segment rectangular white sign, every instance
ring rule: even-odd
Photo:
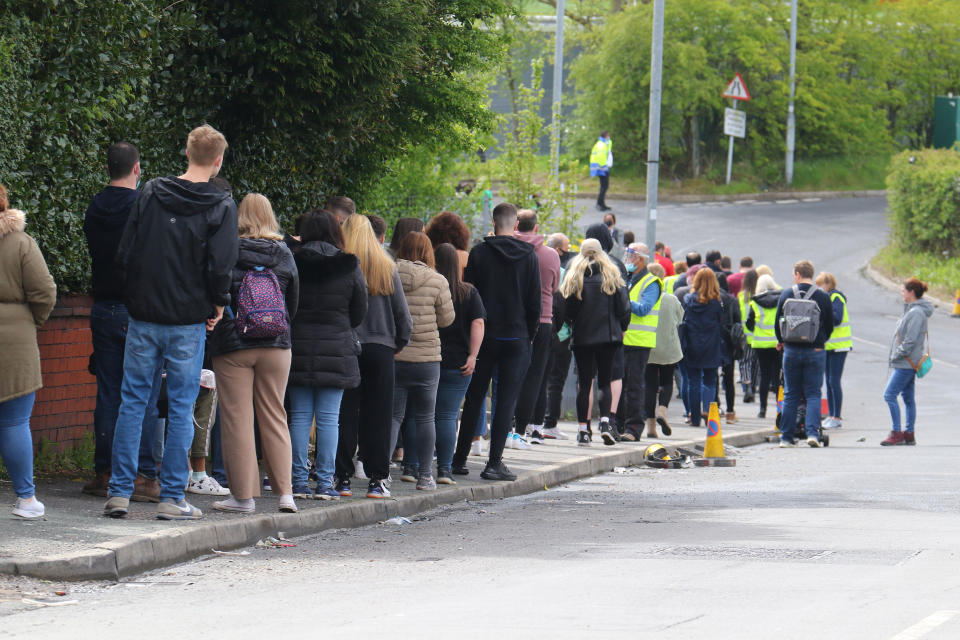
[[[745,138],[746,130],[746,112],[729,108],[725,108],[724,131],[724,135],[740,138]]]

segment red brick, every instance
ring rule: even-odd
[[[53,358],[42,360],[42,371],[51,373],[60,372],[77,372],[86,371],[88,364],[88,358],[80,357],[67,357],[63,358]]]
[[[42,330],[38,332],[38,344],[42,346],[46,345],[77,344],[89,345],[89,351],[92,351],[92,335],[89,328],[64,328],[52,328],[48,330]]]

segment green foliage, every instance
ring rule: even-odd
[[[931,141],[933,96],[960,89],[960,47],[955,36],[960,25],[960,0],[902,0],[897,2],[805,0],[799,4],[797,66],[797,158],[876,155],[891,151],[895,144],[921,146]],[[720,94],[735,72],[741,72],[754,100],[741,106],[748,112],[748,138],[737,143],[737,159],[746,159],[767,184],[782,180],[789,76],[789,3],[766,0],[671,0],[666,6],[661,165],[666,176],[718,175],[725,161],[726,139],[722,134],[723,109],[730,104]],[[646,150],[652,5],[638,4],[578,38],[585,51],[572,65],[572,78],[578,92],[579,148],[587,148],[599,129],[611,129],[619,159],[639,165]]]
[[[872,261],[873,266],[897,282],[901,282],[911,277],[916,277],[929,284],[930,294],[945,300],[952,300],[958,287],[960,287],[960,257],[945,257],[942,253],[922,252],[904,249],[894,243],[884,248]]]
[[[75,474],[88,471],[94,465],[95,441],[93,432],[86,432],[78,444],[66,449],[62,449],[47,439],[42,437],[34,452],[34,477],[43,478],[66,474]],[[9,480],[9,474],[0,460],[0,479]]]
[[[188,130],[205,121],[224,131],[230,145],[221,174],[233,183],[237,196],[256,190],[270,197],[283,223],[306,209],[318,206],[327,194],[347,193],[360,203],[375,188],[384,166],[420,145],[465,150],[474,142],[474,132],[492,131],[496,122],[486,103],[485,86],[473,76],[495,66],[504,54],[500,32],[486,27],[512,11],[508,0],[383,0],[376,2],[329,0],[266,3],[147,0],[88,2],[81,0],[0,0],[0,77],[10,90],[0,106],[0,141],[7,143],[0,165],[0,182],[8,183],[14,203],[27,211],[30,226],[62,291],[82,291],[89,285],[89,265],[81,227],[87,201],[104,184],[104,152],[110,143],[123,138],[139,145],[146,178],[183,171],[182,149]]]
[[[893,237],[897,245],[908,250],[950,253],[955,253],[960,245],[960,154],[952,150],[924,150],[915,152],[906,151],[899,154],[892,160],[887,182]]]

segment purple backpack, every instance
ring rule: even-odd
[[[237,331],[240,337],[246,339],[275,338],[287,332],[289,327],[283,292],[276,276],[272,270],[258,265],[245,273],[238,292],[236,323]]]

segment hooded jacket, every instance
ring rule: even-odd
[[[442,356],[439,329],[451,325],[456,317],[448,283],[444,277],[422,262],[413,262],[406,260],[397,260],[398,272],[413,324],[409,344],[395,356],[396,361],[420,363],[441,362]]]
[[[356,388],[360,382],[358,359],[361,347],[354,330],[363,320],[367,312],[368,300],[366,283],[357,258],[325,242],[316,241],[306,243],[293,255],[300,280],[298,309],[292,324],[292,354],[289,386],[308,387]]]
[[[602,290],[602,273],[597,265],[591,265],[584,274],[583,284],[579,299],[576,294],[564,299],[566,318],[572,325],[572,348],[592,346],[623,342],[623,334],[629,323],[631,312],[626,287],[620,287],[611,296]]]
[[[761,308],[766,309],[777,308],[782,291],[779,288],[774,290],[768,290],[752,298]],[[751,306],[745,324],[747,330],[751,332],[755,331],[756,326],[758,319],[753,308]]]
[[[194,183],[173,176],[150,180],[143,188],[133,208],[121,239],[116,259],[119,277],[124,286],[125,302],[130,316],[138,320],[166,325],[185,325],[201,323],[215,315],[215,306],[229,305],[232,270],[237,261],[239,239],[236,204],[230,195],[208,182]]]
[[[0,403],[26,395],[42,387],[40,356],[37,341],[37,328],[45,322],[56,302],[56,286],[47,268],[43,256],[34,240],[24,232],[26,215],[17,209],[0,210],[0,351],[4,363],[0,370]]]
[[[464,280],[474,285],[480,293],[487,315],[485,339],[523,339],[532,341],[538,331],[541,317],[541,283],[538,260],[531,245],[511,236],[490,236],[472,249],[464,273]]]
[[[928,320],[933,314],[934,306],[928,299],[920,298],[916,302],[905,304],[903,313],[898,322],[895,333],[892,339],[889,357],[889,363],[891,367],[899,369],[913,369],[925,353]],[[907,359],[912,360],[913,366]]]
[[[92,264],[92,293],[95,300],[121,302],[124,298],[122,276],[115,263],[115,259],[122,235],[132,209],[139,195],[138,190],[122,187],[108,186],[92,198],[85,214],[83,227]]]
[[[392,295],[380,295],[368,296],[368,312],[361,324],[357,329],[357,334],[361,344],[376,344],[388,347],[397,352],[404,348],[410,340],[413,323],[403,290],[398,271],[394,270],[393,279],[393,285],[394,291]]]
[[[259,238],[240,238],[238,260],[232,271],[231,298],[235,305],[242,282],[248,271],[259,265],[271,269],[276,276],[285,298],[288,322],[292,322],[297,312],[299,293],[299,280],[294,258],[284,242]],[[289,331],[275,338],[249,339],[241,339],[236,329],[236,309],[231,307],[231,311],[225,313],[208,340],[208,348],[212,356],[230,353],[238,350],[254,348],[272,348],[291,349],[291,340]]]
[[[684,328],[680,338],[687,367],[705,369],[716,368],[726,364],[723,307],[719,300],[713,300],[707,303],[700,303],[697,292],[689,292],[685,299]]]
[[[553,319],[553,295],[558,289],[560,281],[560,261],[558,253],[553,249],[545,246],[543,235],[530,232],[524,232],[516,231],[515,237],[533,246],[538,261],[540,272],[541,311],[540,324],[551,324]]]

